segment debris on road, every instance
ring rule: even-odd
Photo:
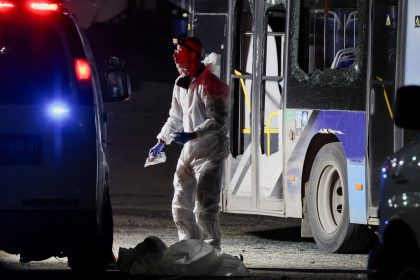
[[[133,248],[120,248],[117,265],[121,272],[131,275],[161,275],[194,276],[244,276],[249,274],[240,258],[220,252],[219,250],[201,240],[192,239],[180,241],[168,247],[161,239],[155,236],[150,236]]]

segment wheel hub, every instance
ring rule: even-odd
[[[338,171],[336,167],[329,165],[324,170],[321,175],[318,187],[318,213],[320,222],[322,226],[326,232],[331,233],[335,231],[341,220],[344,204],[344,200],[343,185]]]

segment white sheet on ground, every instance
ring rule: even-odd
[[[157,237],[151,236],[140,243],[134,248],[120,248],[119,252],[119,256],[117,264],[121,272],[127,273],[131,275],[155,275],[200,276],[241,276],[249,274],[241,260],[237,257],[223,253],[203,241],[194,239],[179,241],[171,246],[167,247],[165,243]]]

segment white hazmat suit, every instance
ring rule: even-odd
[[[172,212],[174,221],[177,227],[180,240],[191,239],[200,239],[220,249],[221,233],[219,219],[219,208],[223,162],[227,155],[229,147],[227,133],[229,91],[227,85],[211,72],[212,65],[208,64],[196,79],[191,79],[187,76],[182,75],[177,79],[173,90],[172,103],[168,118],[157,138],[162,140],[169,145],[173,140],[170,135],[177,132],[195,132],[197,137],[185,143],[178,161],[174,178],[174,197],[172,203]]]

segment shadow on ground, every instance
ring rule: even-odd
[[[218,277],[196,276],[186,276],[164,275],[129,275],[123,274],[118,271],[107,271],[103,273],[75,273],[71,271],[55,270],[22,271],[15,271],[7,270],[9,271],[0,270],[0,279],[33,279],[54,280],[59,279],[63,280],[90,279],[100,279],[105,280],[110,279],[114,280],[121,279],[154,279],[152,280],[167,279],[175,280],[182,279],[194,280],[217,279],[258,279],[254,276],[238,277]]]
[[[312,238],[304,238],[300,237],[301,231],[300,227],[289,227],[287,228],[271,229],[267,230],[251,231],[247,231],[247,235],[248,234],[262,238],[272,240],[292,241],[295,242],[311,242]]]

